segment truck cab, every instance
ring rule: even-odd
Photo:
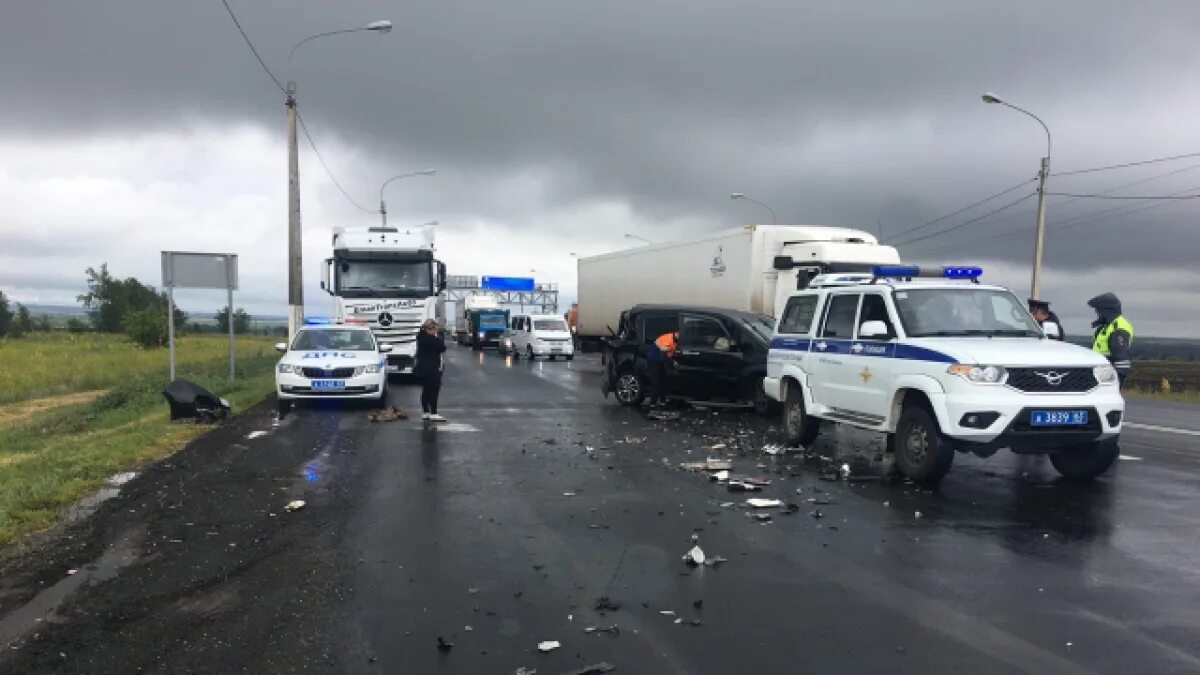
[[[1007,288],[978,284],[979,268],[949,267],[925,270],[909,265],[877,266],[871,274],[822,275],[788,298],[771,344],[764,387],[767,396],[783,404],[783,425],[788,444],[811,445],[825,423],[838,423],[885,433],[898,470],[914,481],[936,484],[949,470],[956,451],[989,457],[1003,447],[1022,454],[1047,454],[1055,468],[1068,479],[1091,479],[1106,472],[1119,455],[1117,444],[1125,407],[1115,371],[1105,358],[1085,348],[1048,339],[1020,301]]]
[[[336,321],[350,323],[366,323],[379,343],[392,347],[386,358],[387,374],[412,373],[415,362],[417,333],[426,320],[435,319],[442,323],[440,295],[446,284],[446,266],[435,259],[432,233],[427,227],[418,232],[385,226],[356,229],[334,228],[332,242],[333,256],[323,262],[321,288],[334,297]]]

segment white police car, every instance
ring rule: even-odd
[[[789,444],[810,444],[825,420],[886,433],[899,470],[913,480],[935,484],[949,470],[956,450],[986,457],[1005,447],[1018,453],[1047,454],[1057,471],[1071,479],[1089,479],[1104,473],[1118,457],[1117,441],[1125,408],[1116,373],[1105,358],[1082,347],[1047,339],[1021,302],[1006,288],[978,284],[981,269],[966,267],[946,267],[924,272],[915,266],[877,266],[872,274],[817,276],[807,289],[791,295],[775,329],[764,386],[768,396],[784,403],[784,429]]]
[[[387,376],[383,354],[391,351],[391,346],[377,343],[368,327],[360,324],[335,324],[319,319],[310,319],[296,333],[289,347],[286,343],[278,343],[275,348],[284,353],[276,368],[276,385],[280,413],[285,415],[294,401],[306,399],[367,399],[381,406],[386,402]]]

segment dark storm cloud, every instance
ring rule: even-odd
[[[359,202],[373,203],[374,187],[391,172],[436,165],[441,175],[405,202],[414,211],[536,222],[539,211],[599,200],[628,200],[636,211],[656,220],[691,219],[721,227],[764,218],[749,203],[729,203],[728,192],[739,189],[772,204],[784,222],[847,224],[896,233],[1032,175],[1045,144],[1038,126],[1014,112],[979,102],[980,90],[995,89],[1045,117],[1056,133],[1055,167],[1085,166],[1200,149],[1200,131],[1191,127],[1185,99],[1172,95],[1200,74],[1195,50],[1200,4],[1192,2],[790,2],[556,2],[534,1],[314,2],[230,0],[247,31],[281,78],[299,80],[302,110],[319,139],[337,138],[362,152],[361,161],[340,169]],[[0,30],[0,87],[10,95],[0,112],[0,128],[42,134],[174,128],[182,122],[251,122],[282,129],[281,97],[245,48],[218,0],[182,2],[9,2]],[[1050,235],[1049,262],[1078,267],[1123,257],[1164,264],[1184,263],[1200,242],[1186,206],[1131,213],[1127,218]],[[1029,227],[1033,200],[997,220],[955,231],[934,242],[946,249]],[[306,35],[379,18],[395,21],[393,34],[340,36],[311,43],[285,68],[290,46]],[[518,173],[539,177],[537,198],[496,189]],[[1027,238],[987,243],[988,250],[1018,260],[1027,259]],[[1105,209],[1109,204],[1058,206],[1051,200],[1050,219]],[[1069,185],[1091,191],[1117,183],[1098,177]],[[1153,193],[1187,186],[1172,181],[1140,188]]]

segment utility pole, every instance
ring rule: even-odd
[[[285,103],[287,110],[288,134],[288,298],[289,307],[288,320],[289,342],[303,323],[302,248],[302,236],[300,206],[297,123],[296,83],[288,81]]]
[[[1042,157],[1039,178],[1037,217],[1034,257],[1032,273],[1030,298],[1034,300],[1040,299],[1040,279],[1043,255],[1045,223],[1045,210],[1046,184],[1049,172],[1050,157]]]

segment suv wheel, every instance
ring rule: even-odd
[[[767,396],[765,391],[763,378],[759,378],[753,386],[753,396],[752,401],[754,413],[761,416],[769,415],[774,409],[776,404],[774,400]]]
[[[808,446],[814,442],[819,432],[820,420],[807,414],[804,404],[802,392],[798,384],[788,384],[785,404],[783,408],[783,418],[782,423],[786,443],[790,446]]]
[[[640,378],[632,368],[624,368],[618,375],[614,390],[617,401],[623,405],[634,407],[639,406],[645,398],[645,389]]]
[[[922,406],[908,406],[902,412],[893,441],[896,464],[904,476],[916,482],[928,484],[937,484],[950,469],[954,456],[954,449],[949,441],[942,433],[932,412]]]
[[[1061,475],[1070,480],[1083,481],[1090,480],[1105,473],[1117,459],[1119,454],[1119,446],[1115,439],[1084,444],[1063,449],[1049,456],[1053,466]]]

